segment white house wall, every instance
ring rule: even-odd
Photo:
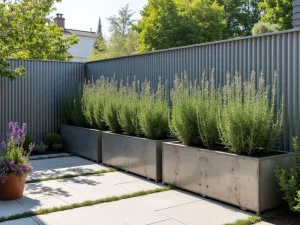
[[[68,51],[68,53],[75,56],[71,61],[83,61],[90,57],[92,54],[95,38],[86,37],[82,37],[77,35],[77,38],[79,38],[79,43],[71,47]],[[68,35],[63,35],[66,36]]]

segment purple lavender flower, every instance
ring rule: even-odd
[[[16,171],[17,166],[16,165],[13,161],[10,161],[8,164],[10,168],[10,170],[14,171],[12,172]]]
[[[9,123],[9,132],[12,133],[13,132],[14,124],[12,121],[10,122]]]
[[[28,124],[24,123],[22,125],[22,132],[24,135],[27,131],[27,125]]]

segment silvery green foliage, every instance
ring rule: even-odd
[[[172,134],[180,140],[184,144],[188,145],[192,145],[199,142],[197,122],[197,86],[192,84],[188,79],[188,76],[185,74],[180,77],[176,75],[174,83],[174,87],[171,92],[172,103],[171,118],[169,124]]]
[[[85,126],[85,118],[82,111],[82,94],[81,90],[71,90],[66,96],[63,100],[61,105],[62,109],[62,112],[64,116],[67,120],[67,123],[72,125],[79,126]]]
[[[95,82],[94,92],[94,96],[92,98],[92,103],[95,105],[91,106],[92,110],[92,115],[93,119],[92,121],[96,124],[96,128],[102,130],[104,130],[106,127],[104,119],[104,115],[105,95],[105,80],[104,76],[101,76],[100,79]]]
[[[156,140],[163,139],[167,138],[170,132],[168,125],[170,110],[168,104],[167,98],[166,97],[165,86],[162,85],[160,80],[155,91],[150,88],[150,82],[146,80],[141,86],[140,103],[138,117],[140,126],[142,132],[147,138]]]
[[[94,128],[96,127],[96,123],[94,117],[94,112],[96,93],[96,88],[95,83],[91,82],[86,82],[88,83],[84,84],[83,88],[82,101],[81,99],[82,105],[82,111],[87,124],[90,128]]]
[[[203,73],[201,84],[198,88],[199,90],[197,96],[196,108],[197,110],[197,120],[198,132],[200,139],[201,143],[208,148],[210,148],[214,146],[218,140],[219,136],[218,132],[217,119],[217,114],[220,109],[221,105],[221,99],[219,91],[215,87],[214,73],[212,73],[208,81],[207,77]]]
[[[103,112],[104,120],[110,131],[114,132],[115,133],[120,133],[121,131],[121,127],[118,120],[118,113],[120,109],[121,105],[121,99],[118,91],[117,82],[114,77],[111,79],[106,79],[105,87],[105,91],[104,95],[105,99],[104,110]]]
[[[246,81],[242,84],[241,77],[238,73],[231,79],[229,74],[227,74],[227,82],[223,89],[223,107],[219,110],[218,123],[219,132],[221,140],[228,150],[234,153],[251,155],[260,151],[267,153],[271,151],[277,143],[282,129],[283,111],[282,102],[276,111],[275,109],[276,85],[277,76],[275,73],[272,89],[265,85],[265,81],[262,74],[260,75],[257,86],[256,73],[251,73],[250,80]]]
[[[134,79],[134,81],[130,84],[128,80],[127,79],[127,83],[124,85],[122,81],[119,88],[120,102],[121,103],[120,108],[118,112],[118,120],[123,131],[129,135],[133,135],[140,136],[141,134],[140,128],[138,120],[139,104],[140,100],[139,99],[139,82]]]

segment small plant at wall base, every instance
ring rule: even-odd
[[[150,139],[159,140],[164,139],[168,137],[170,133],[168,125],[170,111],[166,97],[165,86],[161,85],[161,80],[160,78],[156,91],[151,90],[150,83],[149,81],[145,81],[142,85],[140,100],[140,109],[138,114],[138,118],[142,132],[145,136]]]
[[[300,212],[300,151],[299,147],[297,143],[297,138],[293,138],[293,148],[295,153],[296,163],[296,168],[289,171],[288,171],[281,169],[276,169],[276,176],[280,187],[284,194],[284,198],[287,202],[291,210]]]
[[[229,73],[227,76],[227,82],[223,89],[223,107],[219,109],[218,124],[219,132],[221,140],[228,150],[234,153],[239,154],[254,155],[260,152],[267,154],[273,150],[279,140],[279,136],[282,130],[283,116],[283,105],[281,101],[277,110],[275,110],[275,103],[277,74],[274,74],[274,81],[271,91],[268,86],[265,85],[265,81],[261,73],[258,83],[258,88],[256,88],[256,74],[251,72],[251,79],[242,83],[240,74],[236,74],[231,82]]]
[[[172,102],[172,106],[170,123],[170,128],[173,135],[177,137],[182,143],[188,145],[192,145],[198,142],[198,131],[196,119],[197,117],[197,90],[196,83],[194,86],[188,79],[188,77],[185,73],[183,76],[179,77],[176,75],[174,83],[174,87],[171,92]]]
[[[30,144],[27,152],[24,151],[23,146],[25,140],[27,125],[24,123],[20,129],[18,124],[10,121],[9,126],[9,137],[1,141],[0,162],[0,200],[14,200],[22,197],[27,174],[31,172],[32,169],[29,163],[29,156],[34,147],[34,144]]]
[[[49,150],[61,150],[62,148],[62,141],[60,135],[56,133],[50,133],[46,135],[45,134],[44,141],[45,145],[48,146]]]

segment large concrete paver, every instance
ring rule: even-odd
[[[108,167],[101,165],[85,159],[79,157],[73,156],[69,156],[71,157],[66,157],[54,158],[38,160],[33,160],[30,162],[33,168],[33,169],[32,173],[28,176],[28,180],[40,178],[45,178],[58,176],[62,176],[68,174],[75,174],[87,172],[91,172],[106,169],[108,169]]]
[[[54,225],[58,224],[71,225],[79,225],[83,224],[96,225],[148,225],[152,224],[165,225],[221,225],[229,222],[233,222],[239,219],[245,219],[249,217],[249,214],[241,210],[193,195],[180,191],[172,190],[170,191],[164,192],[133,198],[81,208],[33,217],[40,225]]]
[[[254,225],[276,225],[271,223],[270,223],[262,221],[262,222],[257,223]]]

